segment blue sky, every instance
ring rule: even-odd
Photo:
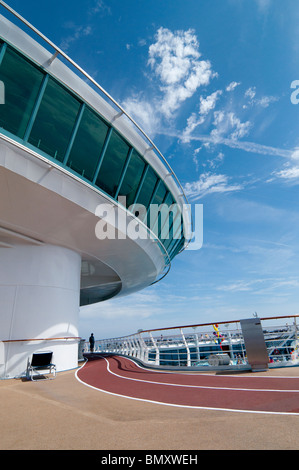
[[[192,204],[203,204],[203,247],[196,251],[186,251],[174,259],[170,273],[162,282],[131,296],[105,302],[81,310],[80,334],[86,338],[92,330],[97,338],[125,335],[143,329],[246,318],[257,312],[259,316],[299,314],[299,286],[299,216],[299,106],[291,103],[291,83],[299,78],[299,5],[297,0],[155,0],[127,0],[43,1],[41,10],[33,0],[10,0],[10,4],[67,53],[108,91],[144,129],[163,153],[178,176]]]

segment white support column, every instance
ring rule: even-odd
[[[0,378],[23,376],[26,370],[27,360],[37,350],[53,350],[53,361],[57,367],[57,371],[70,369],[78,366],[78,329],[81,259],[79,255],[71,250],[50,245],[44,245],[36,246],[25,244],[6,248],[0,248],[0,299],[0,328],[1,336],[4,346],[2,365],[0,363]]]

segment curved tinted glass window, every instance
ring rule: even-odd
[[[28,142],[58,161],[63,163],[113,197],[125,196],[127,209],[135,203],[143,205],[147,210],[139,219],[146,222],[153,232],[157,235],[173,257],[183,247],[184,237],[181,222],[181,216],[176,205],[169,207],[176,202],[164,183],[148,163],[113,128],[108,126],[98,114],[74,96],[72,92],[9,46],[3,47],[1,55],[1,41],[0,43],[0,80],[4,83],[5,93],[5,104],[0,104],[0,126],[9,132]],[[166,210],[162,209],[156,211],[154,218],[150,217],[151,211],[150,204],[160,207],[165,204]]]
[[[64,158],[79,109],[80,105],[79,101],[73,97],[70,93],[52,79],[50,77],[39,108],[28,142],[37,147],[61,162]]]
[[[5,93],[5,103],[0,105],[0,126],[10,132],[23,139],[28,122],[36,100],[44,74],[17,53],[7,47],[4,57],[0,66],[0,80],[4,83]]]
[[[85,108],[83,114],[68,160],[67,165],[78,173],[91,181],[93,180],[94,173],[98,162],[108,129],[108,126],[93,112],[89,108]]]

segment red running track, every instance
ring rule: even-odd
[[[130,359],[119,356],[108,356],[86,362],[82,368],[77,371],[76,377],[84,384],[104,392],[132,399],[147,401],[173,406],[243,412],[286,414],[299,415],[299,377],[245,376],[212,375],[200,373],[180,373],[151,370],[143,368]]]

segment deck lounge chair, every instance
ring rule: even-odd
[[[53,353],[50,351],[42,351],[40,352],[36,352],[32,354],[31,362],[28,357],[26,376],[27,376],[28,380],[46,379],[55,378],[56,374],[56,365],[51,362]],[[42,373],[46,371],[50,372],[47,377]]]

